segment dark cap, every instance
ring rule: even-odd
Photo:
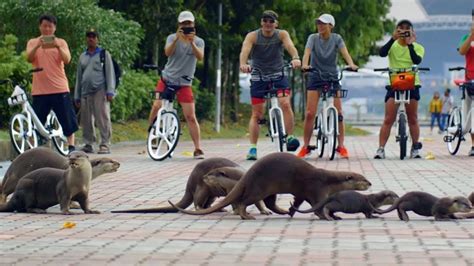
[[[91,28],[87,30],[86,33],[86,37],[91,35],[98,36],[99,34],[95,28]]]
[[[413,24],[408,20],[406,19],[404,19],[402,20],[397,23],[397,27],[398,27],[404,24],[408,25],[412,28],[413,28]]]
[[[262,18],[270,18],[274,20],[278,20],[278,14],[275,12],[271,10],[265,10],[262,15]]]

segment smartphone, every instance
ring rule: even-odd
[[[184,34],[189,34],[195,31],[195,28],[193,27],[183,27],[182,29]]]
[[[55,36],[53,35],[44,35],[46,36],[42,36],[42,41],[43,39],[44,44],[52,44],[54,42]]]

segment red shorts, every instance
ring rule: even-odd
[[[251,97],[251,104],[253,105],[265,103],[265,101],[268,99],[257,97]],[[288,87],[288,89],[279,89],[278,91],[278,95],[280,96],[284,94],[286,96],[291,96],[291,91]]]
[[[194,99],[193,95],[192,88],[191,86],[174,86],[172,87],[177,89],[176,94],[177,99],[179,103],[193,103]],[[164,92],[166,85],[163,81],[164,80],[160,79],[157,84],[156,88],[156,92],[160,92],[158,93]]]

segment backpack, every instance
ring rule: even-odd
[[[112,61],[114,70],[116,86],[115,89],[117,90],[118,87],[120,83],[120,79],[122,74],[122,71],[120,67],[111,55],[111,57]],[[103,68],[104,78],[106,74],[105,67],[105,56],[106,50],[104,49],[102,49],[100,53],[100,61],[103,67]]]

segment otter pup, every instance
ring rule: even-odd
[[[50,149],[43,147],[38,147],[25,152],[16,157],[6,172],[2,182],[0,198],[0,203],[4,203],[9,195],[13,193],[18,182],[23,176],[37,169],[47,167],[67,170],[68,166],[68,160],[64,157],[55,152]],[[102,174],[116,172],[120,166],[120,163],[110,158],[99,158],[91,160],[92,170],[92,179],[94,179]]]
[[[242,219],[256,219],[247,213],[246,209],[248,205],[254,204],[261,200],[263,200],[267,208],[278,214],[288,214],[288,212],[280,209],[276,205],[276,200],[277,194],[288,193],[307,201],[313,206],[325,198],[330,194],[342,190],[367,190],[372,184],[363,176],[353,172],[332,171],[316,168],[304,160],[290,153],[272,153],[258,160],[245,174],[234,187],[234,188],[222,201],[208,209],[194,211],[190,211],[182,209],[170,202],[171,205],[174,206],[182,212],[195,215],[208,214],[219,210],[233,203]]]
[[[399,198],[397,194],[389,190],[385,190],[378,193],[365,195],[352,190],[338,192],[330,196],[313,208],[304,211],[295,209],[297,212],[304,213],[308,213],[322,210],[322,215],[325,220],[339,220],[343,219],[333,214],[336,212],[353,213],[363,212],[367,219],[368,218],[378,218],[373,215],[377,208],[384,205],[391,205]]]
[[[456,219],[455,212],[469,212],[472,208],[472,206],[468,199],[464,197],[455,197],[451,198],[449,197],[439,198],[425,192],[414,191],[407,193],[397,200],[395,202],[391,207],[383,211],[377,210],[376,213],[383,214],[397,209],[400,220],[409,221],[409,218],[406,212],[408,211],[412,211],[419,215],[426,216],[434,216],[436,220],[443,220]]]
[[[0,212],[13,212],[46,213],[46,209],[59,203],[62,214],[74,214],[68,210],[72,199],[77,201],[85,213],[98,213],[100,212],[89,209],[88,195],[92,173],[92,168],[87,155],[83,152],[79,151],[75,151],[68,156],[69,160],[69,167],[65,170],[50,168],[44,168],[38,169],[26,175],[20,179],[16,187],[13,195],[9,202],[5,204],[0,204]]]

